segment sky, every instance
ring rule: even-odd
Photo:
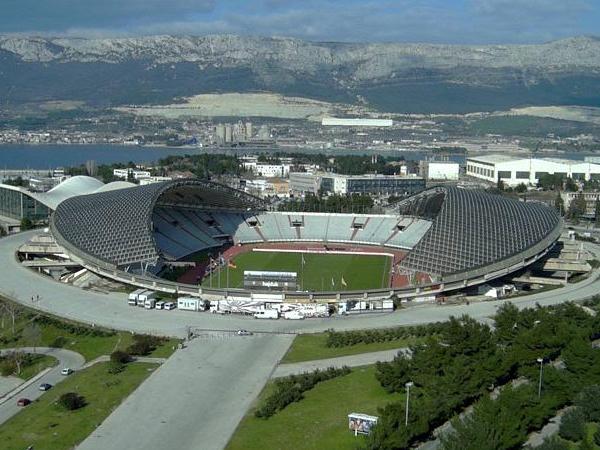
[[[591,35],[600,36],[600,0],[245,0],[0,0],[0,34],[31,34],[45,36],[78,36],[87,37],[138,36],[158,34],[187,35],[199,36],[224,33],[265,36],[287,36],[316,41],[369,42],[419,42],[461,44],[520,43],[539,43],[572,36]]]

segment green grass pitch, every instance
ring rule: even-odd
[[[243,288],[243,274],[245,270],[298,272],[298,290],[315,291],[350,290],[378,289],[388,287],[391,257],[379,255],[318,254],[308,253],[268,252],[249,252],[240,254],[233,261],[237,268],[222,268],[220,275],[216,273],[204,279],[202,285],[206,287],[219,287],[219,278],[221,287]],[[342,285],[342,277],[347,285]],[[302,255],[305,263],[302,268]]]

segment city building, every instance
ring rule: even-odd
[[[566,210],[570,207],[571,203],[578,198],[582,197],[585,201],[585,208],[584,217],[589,218],[595,218],[596,212],[596,204],[600,199],[600,192],[589,192],[585,191],[581,192],[573,192],[561,191],[560,195],[563,200],[565,209]]]
[[[548,174],[559,175],[579,180],[600,179],[600,164],[588,162],[554,158],[525,158],[507,155],[496,154],[491,155],[472,157],[467,158],[466,174],[470,176],[494,183],[500,179],[509,186],[515,186],[521,183],[535,185],[541,176]]]
[[[425,181],[422,177],[410,176],[388,175],[347,175],[327,173],[322,172],[313,174],[305,173],[290,173],[290,191],[297,193],[315,193],[319,191],[344,195],[357,193],[362,194],[385,195],[397,195],[404,196],[413,194],[421,191],[425,189]]]
[[[126,180],[131,177],[136,180],[139,180],[152,177],[150,171],[146,171],[130,168],[126,168],[124,169],[113,169],[113,175],[114,177]]]
[[[459,163],[447,161],[420,161],[419,166],[419,175],[429,180],[446,180],[457,181],[459,178],[460,168]]]
[[[288,177],[290,170],[290,164],[276,164],[262,163],[254,161],[243,161],[242,164],[245,169],[250,171],[254,174],[258,176],[269,178],[276,177]]]

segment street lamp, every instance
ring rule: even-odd
[[[409,408],[409,406],[410,388],[414,386],[414,382],[410,381],[406,383],[405,382],[406,392],[406,402],[405,421],[405,426],[408,426]]]
[[[540,371],[538,389],[538,398],[542,397],[541,396],[542,382],[543,364],[543,358],[537,358],[537,361],[540,365]]]

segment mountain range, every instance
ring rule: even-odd
[[[380,111],[426,113],[458,113],[499,110],[531,105],[567,105],[600,106],[600,39],[592,37],[576,37],[535,45],[484,45],[478,46],[384,43],[377,44],[312,42],[295,39],[217,35],[200,37],[153,36],[133,38],[109,38],[103,39],[0,36],[0,108],[8,109],[19,105],[57,100],[78,100],[96,108],[132,104],[159,104],[202,93],[266,91],[327,101],[365,104]]]

